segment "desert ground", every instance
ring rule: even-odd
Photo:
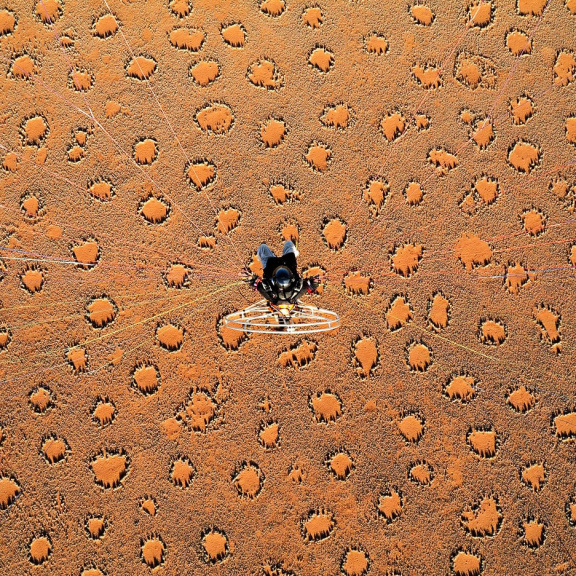
[[[576,294],[576,0],[317,0],[4,0],[0,1],[0,573],[8,575],[101,576],[163,574],[284,576],[348,575],[576,575]],[[260,299],[238,276],[245,265],[261,273],[255,250],[264,241],[279,253],[286,238],[296,240],[304,275],[322,274],[320,292],[302,299],[340,314],[341,327],[328,333],[264,335],[233,331],[223,325],[223,317]]]

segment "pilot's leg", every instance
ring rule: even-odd
[[[299,252],[296,247],[292,240],[289,240],[284,243],[283,249],[282,256],[284,256],[290,253],[293,253],[296,258],[299,256]]]
[[[257,255],[262,265],[262,268],[265,269],[267,264],[268,259],[276,256],[267,245],[263,243],[259,247],[257,251]]]

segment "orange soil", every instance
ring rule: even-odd
[[[99,250],[98,245],[95,241],[90,241],[74,247],[72,249],[74,256],[78,262],[85,264],[93,264],[97,262],[99,255]]]
[[[272,118],[265,123],[261,127],[260,133],[262,140],[266,147],[274,148],[278,146],[285,138],[287,131],[286,125],[283,121]]]
[[[576,436],[576,415],[575,411],[570,413],[562,414],[554,418],[555,433],[558,437],[565,438],[572,438]]]
[[[544,524],[537,521],[527,521],[522,524],[522,528],[524,532],[524,540],[527,545],[532,548],[536,548],[542,545],[544,538],[545,532],[544,528]]]
[[[16,497],[21,491],[20,487],[14,480],[10,478],[2,477],[0,480],[0,509],[3,510],[7,508],[13,502]]]
[[[157,64],[154,59],[141,56],[137,56],[131,60],[127,66],[126,71],[128,76],[140,80],[145,80],[150,78],[157,68]]]
[[[234,117],[229,107],[221,104],[216,104],[212,105],[209,105],[200,110],[196,115],[196,119],[201,129],[205,131],[210,131],[216,134],[223,134],[229,131],[232,126],[234,121]]]
[[[391,490],[389,494],[381,495],[378,502],[378,512],[389,522],[395,519],[401,514],[403,505],[401,495],[395,490]]]
[[[479,576],[481,573],[481,558],[477,555],[461,551],[459,551],[453,559],[452,567],[455,575],[458,576]]]
[[[105,450],[100,454],[90,464],[94,476],[95,482],[105,488],[116,488],[126,473],[128,464],[127,457],[121,454],[107,454]]]
[[[145,139],[144,140],[135,144],[134,149],[134,158],[138,164],[151,164],[157,157],[158,153],[156,143],[153,139]]]
[[[418,266],[423,254],[423,246],[419,244],[407,244],[396,248],[396,249],[391,257],[393,271],[402,276],[408,277],[418,270]]]
[[[60,0],[38,0],[35,4],[35,15],[40,18],[42,22],[47,23],[53,23],[61,16],[62,12],[62,4]]]
[[[520,412],[525,412],[530,409],[535,405],[535,398],[533,394],[527,390],[524,386],[520,386],[519,388],[510,393],[508,397],[508,401],[512,406],[516,410]]]
[[[506,269],[507,275],[505,285],[506,289],[512,294],[517,294],[520,288],[526,284],[531,279],[529,274],[523,265],[511,263]]]
[[[540,161],[541,153],[538,147],[528,142],[519,141],[512,147],[509,153],[508,158],[509,163],[517,170],[520,172],[530,173],[533,169]]]
[[[189,15],[192,9],[192,6],[190,0],[170,0],[169,5],[170,9],[174,15],[183,18]]]
[[[384,37],[376,34],[371,34],[365,41],[365,48],[368,53],[377,54],[385,54],[388,50],[389,44]]]
[[[313,50],[310,55],[309,59],[309,63],[315,68],[324,73],[328,72],[334,63],[334,57],[332,53],[324,48],[319,47]]]
[[[438,172],[441,174],[447,174],[451,170],[458,166],[458,160],[455,154],[450,153],[445,150],[440,148],[431,150],[428,155],[428,159],[431,164],[438,168]]]
[[[566,120],[566,137],[569,142],[576,145],[576,117],[571,117]]]
[[[527,34],[519,30],[511,30],[506,37],[506,44],[511,53],[515,56],[518,56],[531,54],[532,50],[532,41]]]
[[[452,378],[446,386],[444,390],[447,396],[452,400],[468,401],[474,398],[476,394],[474,386],[474,378],[467,376],[461,376],[463,375]]]
[[[492,251],[487,242],[483,241],[477,236],[470,233],[464,233],[458,241],[455,248],[455,255],[460,260],[467,270],[471,270],[476,266],[483,266],[489,263],[492,257]]]
[[[331,249],[336,250],[342,248],[347,234],[347,227],[343,222],[337,219],[334,219],[327,223],[322,232],[327,244]]]
[[[427,6],[422,4],[416,4],[411,7],[410,11],[412,16],[417,23],[426,26],[430,26],[434,19],[434,14],[431,9]]]
[[[186,408],[185,414],[181,417],[192,430],[199,432],[205,432],[208,426],[215,418],[218,407],[214,401],[207,393],[198,391],[193,394]]]
[[[49,390],[43,387],[39,387],[38,389],[32,391],[29,397],[30,402],[35,410],[40,413],[45,411],[50,405],[51,401],[51,394]]]
[[[239,24],[232,24],[222,28],[221,33],[223,38],[225,42],[231,46],[237,48],[241,48],[245,46],[246,40],[246,34],[244,28]]]
[[[113,192],[113,187],[111,183],[103,181],[98,181],[91,184],[89,189],[89,193],[96,198],[103,201],[110,200],[112,196]]]
[[[190,74],[196,83],[200,86],[207,86],[219,76],[220,70],[218,63],[214,61],[201,61],[190,68]]]
[[[427,463],[420,463],[413,466],[409,469],[409,476],[411,480],[419,484],[424,485],[428,485],[432,482],[433,478],[433,474],[431,469]]]
[[[283,204],[293,198],[297,198],[298,197],[292,189],[282,184],[274,184],[270,186],[269,191],[270,194],[276,203]]]
[[[33,74],[36,68],[34,61],[27,55],[19,57],[15,59],[12,65],[11,72],[15,78],[30,78]]]
[[[103,518],[99,517],[94,517],[88,519],[86,523],[86,528],[89,534],[92,539],[96,539],[100,538],[104,535],[106,528],[106,524]]]
[[[0,36],[14,31],[16,20],[13,13],[7,10],[0,10]]]
[[[223,234],[227,233],[234,229],[238,224],[240,217],[240,212],[235,209],[231,208],[227,210],[222,210],[219,212],[217,220],[218,220],[217,231]]]
[[[283,77],[274,62],[269,60],[257,60],[248,68],[248,78],[251,83],[258,87],[262,87],[271,90],[279,90],[283,85]]]
[[[172,287],[179,288],[183,287],[188,278],[190,271],[187,267],[181,264],[173,264],[168,271],[165,276],[166,281],[168,286]]]
[[[205,38],[205,33],[199,30],[183,28],[176,28],[170,34],[170,43],[177,48],[184,49],[194,52],[199,50],[204,42]]]
[[[141,207],[141,212],[144,218],[149,222],[153,224],[158,224],[166,220],[169,212],[169,206],[165,202],[153,197],[144,202]]]
[[[468,436],[468,440],[473,451],[480,456],[486,458],[495,456],[496,452],[496,445],[497,437],[495,432],[491,430],[490,431],[480,430],[473,430]]]
[[[409,182],[406,187],[404,192],[407,204],[413,206],[417,206],[423,201],[424,193],[420,184],[416,182]]]
[[[525,124],[534,114],[534,106],[533,102],[530,98],[523,96],[511,101],[510,108],[514,123],[518,125]]]
[[[435,66],[430,66],[417,64],[412,69],[412,73],[414,77],[421,86],[426,89],[434,89],[440,87],[442,83],[441,73],[440,69]]]
[[[333,394],[328,392],[324,392],[313,397],[311,402],[315,418],[320,422],[332,422],[338,419],[342,413],[342,408],[340,400]]]
[[[507,335],[505,326],[498,321],[487,320],[481,323],[479,336],[482,343],[487,344],[493,344],[498,345],[503,343],[506,339]]]
[[[8,330],[3,330],[1,331],[0,332],[0,349],[2,349],[6,348],[11,341],[11,336]]]
[[[94,34],[101,38],[106,38],[115,34],[118,29],[118,24],[116,20],[113,15],[109,14],[105,14],[96,21],[93,28]]]
[[[377,215],[387,199],[390,189],[388,183],[380,180],[371,180],[367,183],[367,187],[363,192],[364,199],[369,205],[373,213]]]
[[[522,471],[521,476],[523,482],[535,491],[539,491],[546,477],[545,469],[543,464],[536,463],[525,467]]]
[[[29,145],[39,145],[44,139],[48,131],[48,126],[44,118],[40,116],[36,116],[26,120],[23,129],[25,136],[25,143]]]
[[[154,568],[160,565],[163,560],[165,552],[165,544],[159,539],[154,538],[146,541],[142,544],[141,551],[142,559],[150,568]]]
[[[77,70],[74,70],[70,75],[70,79],[72,83],[73,88],[78,91],[85,91],[89,90],[92,86],[93,80],[91,75],[89,72]]]
[[[352,460],[348,454],[344,453],[339,453],[330,458],[329,465],[331,470],[338,479],[342,480],[346,480],[353,469],[354,465]]]
[[[421,438],[424,431],[424,426],[419,417],[413,415],[409,415],[400,421],[398,425],[400,432],[407,442],[417,442]]]
[[[98,422],[100,426],[105,426],[112,423],[114,419],[115,414],[116,410],[113,404],[109,402],[99,402],[94,411],[93,414],[94,419]]]
[[[542,214],[536,210],[532,210],[525,212],[522,216],[524,230],[529,234],[533,236],[537,236],[544,232],[546,225],[546,220],[543,214]]]
[[[441,293],[436,293],[430,303],[430,307],[428,319],[431,324],[437,329],[442,329],[447,327],[449,319],[450,303]]]
[[[183,329],[177,326],[170,324],[157,328],[156,337],[160,345],[168,350],[173,351],[178,349],[182,346],[184,335]]]
[[[468,9],[469,21],[470,25],[482,28],[486,27],[492,20],[492,16],[494,9],[494,3],[489,1],[484,2],[480,1],[476,1],[471,3]]]
[[[325,145],[320,143],[311,145],[306,156],[306,160],[313,169],[319,172],[325,172],[327,169],[332,156],[331,150]]]
[[[416,117],[416,127],[418,131],[421,131],[429,129],[431,124],[431,120],[430,117],[424,114],[417,114]]]
[[[290,240],[297,243],[299,239],[299,231],[297,225],[291,224],[287,224],[282,227],[281,233],[282,237],[285,241]]]
[[[517,6],[518,14],[523,15],[540,16],[543,12],[546,5],[546,0],[518,0]]]
[[[474,90],[478,88],[493,89],[496,84],[496,73],[494,64],[489,58],[482,56],[473,54],[463,51],[457,57],[455,65],[455,78],[469,89]]]
[[[423,372],[427,370],[432,361],[431,351],[426,345],[419,343],[409,346],[408,355],[408,363],[411,370],[418,372]]]
[[[0,546],[4,572],[86,576],[145,573],[289,576],[399,574],[569,574],[576,522],[576,494],[570,482],[576,429],[573,274],[576,265],[575,84],[576,1],[570,0],[360,2],[180,0],[119,1],[13,0],[0,6],[0,231]],[[262,241],[278,253],[288,237],[298,241],[300,270],[323,276],[318,295],[304,295],[304,302],[339,312],[343,326],[330,333],[269,337],[226,329],[223,317],[260,298],[238,280],[243,266],[262,274],[255,250]]]
[[[32,563],[38,565],[43,563],[47,561],[52,552],[52,546],[49,539],[46,537],[40,537],[35,539],[30,543],[30,547],[29,551],[30,557]]]
[[[44,275],[41,270],[33,269],[28,269],[22,274],[21,279],[23,285],[28,291],[32,293],[40,291],[43,285],[44,281]]]
[[[185,488],[189,487],[195,473],[195,471],[188,458],[182,458],[173,462],[170,477],[173,484],[181,488]]]
[[[137,388],[143,393],[148,394],[155,392],[159,385],[159,378],[158,373],[155,367],[144,365],[136,369],[133,374],[134,382]]]
[[[484,499],[476,506],[470,510],[464,511],[462,515],[462,522],[466,531],[472,535],[477,537],[494,536],[502,520],[502,516],[497,502],[494,498],[490,497]]]
[[[499,184],[497,180],[492,178],[483,176],[474,183],[474,190],[478,195],[484,203],[489,204],[493,203],[497,199],[499,192]]]
[[[72,146],[68,151],[68,157],[69,161],[74,162],[78,162],[83,158],[85,157],[85,151],[82,147],[78,146]]]
[[[576,57],[573,52],[561,51],[558,54],[553,70],[554,72],[554,83],[558,86],[566,86],[574,80],[574,75],[576,71]]]
[[[359,374],[365,377],[371,374],[374,369],[377,365],[378,359],[378,350],[376,342],[370,338],[365,338],[360,340],[355,344],[354,353],[356,359],[359,364],[359,368],[357,370]]]
[[[262,487],[262,475],[258,467],[253,464],[246,464],[244,468],[234,477],[233,481],[239,493],[242,495],[253,499],[258,495]]]
[[[86,371],[88,362],[88,358],[85,350],[81,348],[73,348],[68,351],[66,356],[69,363],[71,363],[77,373]]]
[[[302,524],[302,529],[304,536],[307,541],[318,541],[327,538],[333,530],[335,526],[333,515],[330,511],[324,510],[320,510],[315,512],[310,513],[308,517]]]
[[[334,106],[330,106],[326,108],[323,114],[320,118],[321,123],[328,127],[343,129],[347,128],[351,120],[352,113],[350,108],[347,105],[339,104]]]
[[[197,190],[203,189],[210,184],[216,179],[216,167],[208,161],[201,161],[199,162],[192,162],[187,168],[187,176],[190,183],[194,184]]]
[[[9,172],[14,172],[19,169],[18,156],[14,153],[8,153],[4,158],[3,165],[2,165],[5,170]]]
[[[391,142],[404,133],[406,126],[406,120],[399,112],[394,112],[384,117],[380,124],[380,128],[387,141]]]
[[[263,447],[268,449],[272,448],[276,446],[279,440],[279,425],[273,421],[272,423],[262,426],[258,436],[260,442]]]
[[[141,507],[143,511],[152,516],[156,516],[156,506],[153,499],[149,498],[147,498],[141,503]]]
[[[495,137],[493,125],[488,119],[484,119],[477,120],[475,128],[472,134],[472,138],[476,145],[482,150],[488,147],[489,144],[493,141]]]
[[[385,314],[385,317],[387,325],[390,330],[397,330],[413,319],[413,312],[410,307],[410,306],[405,297],[401,296],[397,296],[390,304],[389,308]]]
[[[541,339],[545,342],[551,345],[550,348],[553,352],[559,353],[561,350],[560,323],[561,319],[559,314],[548,308],[544,307],[539,307],[534,311],[537,324],[541,327]]]
[[[346,576],[362,576],[367,573],[369,566],[369,558],[363,550],[359,550],[351,549],[346,552],[341,565],[342,570]]]
[[[213,563],[223,559],[228,553],[228,541],[225,535],[216,530],[212,530],[204,536],[203,542],[203,546],[209,562]]]
[[[116,315],[116,311],[112,302],[105,298],[95,300],[89,305],[87,310],[89,319],[95,327],[103,327],[113,320]]]
[[[42,444],[42,452],[45,457],[49,463],[54,464],[58,462],[64,458],[66,451],[66,446],[65,442],[61,439],[53,438],[49,438]]]

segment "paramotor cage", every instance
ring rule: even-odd
[[[251,333],[299,334],[332,331],[340,326],[340,318],[335,312],[300,303],[294,304],[289,303],[276,305],[270,303],[265,300],[262,300],[240,311],[231,313],[224,317],[223,325],[229,329]]]

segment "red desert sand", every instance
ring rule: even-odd
[[[574,277],[576,262],[576,0],[459,1],[293,0],[9,0],[0,8],[0,573],[88,576],[159,574],[294,576],[573,574],[576,570],[576,489],[574,483],[576,320]],[[325,334],[248,335],[225,326],[224,317],[260,299],[238,279],[243,266],[263,273],[255,251],[262,241],[278,252],[287,238],[297,242],[304,276],[322,275],[318,293],[302,300],[339,313],[342,327]]]

